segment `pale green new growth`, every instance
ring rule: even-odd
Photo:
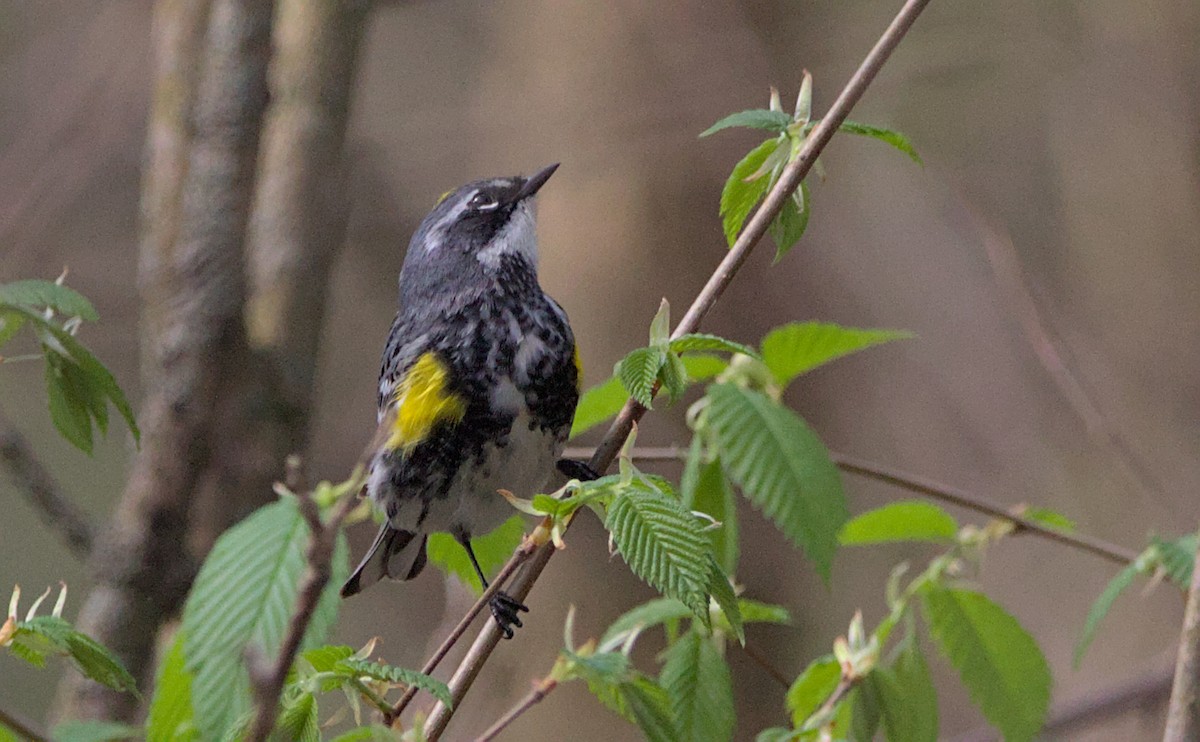
[[[952,543],[958,530],[958,523],[941,508],[925,501],[912,500],[892,503],[857,516],[844,525],[839,534],[839,542],[844,545],[864,545],[908,541],[922,541],[945,544]]]

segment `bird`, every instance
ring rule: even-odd
[[[564,309],[541,289],[537,273],[536,196],[558,167],[557,162],[527,177],[515,176],[473,181],[444,195],[414,232],[400,271],[398,309],[385,345],[379,378],[377,428],[367,454],[366,494],[386,517],[371,547],[340,591],[347,598],[383,578],[412,580],[426,567],[426,538],[433,532],[449,532],[465,549],[485,589],[489,585],[470,544],[472,538],[486,534],[515,512],[498,490],[530,494],[540,492],[557,470],[582,479],[594,476],[584,463],[561,459],[581,390],[582,370],[573,332]],[[505,638],[511,638],[526,607],[501,590],[491,600],[490,609]]]

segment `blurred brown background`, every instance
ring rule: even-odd
[[[713,314],[706,329],[749,342],[783,321],[810,319],[915,330],[920,338],[841,361],[798,383],[790,399],[834,449],[927,475],[1008,505],[1025,501],[1060,509],[1089,533],[1138,549],[1151,531],[1174,536],[1197,525],[1200,278],[1200,4],[1178,1],[1017,1],[998,4],[933,2],[852,117],[906,132],[927,161],[924,170],[869,139],[837,138],[823,158],[829,178],[813,185],[814,213],[807,236],[787,259],[772,268],[769,248],[754,256]],[[894,13],[897,2],[799,2],[555,3],[414,1],[377,8],[364,47],[350,130],[352,213],[347,244],[337,261],[320,357],[312,466],[319,477],[342,478],[372,431],[378,354],[393,311],[395,279],[411,230],[440,193],[476,177],[531,171],[554,160],[564,164],[540,200],[541,282],[567,308],[579,339],[589,384],[600,381],[625,350],[638,344],[662,295],[681,313],[723,252],[716,205],[725,174],[755,138],[736,132],[697,142],[696,133],[729,111],[765,105],[770,83],[793,97],[804,67],[816,76],[816,109],[823,110]],[[139,172],[150,91],[150,9],[147,0],[0,0],[0,280],[54,276],[69,265],[69,283],[94,300],[103,318],[82,337],[138,400],[136,257]],[[992,551],[978,580],[1039,639],[1055,671],[1055,704],[1067,706],[1170,664],[1182,603],[1170,588],[1121,600],[1078,672],[1069,661],[1088,606],[1116,570],[1091,556],[1023,537]],[[606,555],[602,529],[585,517],[534,593],[529,626],[495,655],[448,735],[457,739],[480,729],[550,668],[568,604],[576,605],[581,639],[650,593]],[[741,578],[751,596],[783,603],[798,617],[794,628],[751,628],[750,640],[791,677],[830,645],[858,607],[877,618],[889,565],[926,556],[914,547],[842,553],[827,590],[794,550],[746,508]],[[48,422],[40,366],[21,364],[1,369],[0,406],[28,434],[69,493],[100,519],[120,495],[132,448],[123,432],[110,436],[90,460],[57,438]],[[431,569],[414,584],[385,586],[345,604],[337,638],[353,645],[379,634],[389,661],[415,667],[471,598]],[[88,586],[87,573],[5,483],[0,522],[0,592],[19,582],[29,593],[66,579],[72,616]],[[637,732],[571,686],[520,720],[508,736],[530,739],[635,740]],[[732,650],[741,740],[784,719],[781,690],[739,651]],[[40,719],[48,709],[57,677],[0,656],[0,703]],[[1159,733],[1160,705],[1061,735],[1080,740],[1148,739]],[[953,740],[982,723],[957,682],[939,665],[943,736]],[[684,442],[681,407],[649,417],[638,442]],[[852,511],[875,507],[903,493],[847,478]],[[1074,385],[1048,372],[1047,357],[1065,362]]]

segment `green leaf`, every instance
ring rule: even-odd
[[[1076,526],[1074,522],[1063,514],[1048,508],[1040,507],[1027,507],[1019,513],[1025,518],[1034,521],[1042,525],[1067,533],[1074,533]]]
[[[774,329],[764,338],[762,355],[765,362],[781,386],[785,386],[798,376],[833,360],[878,344],[913,337],[910,332],[891,330],[868,330],[842,327],[835,324],[810,322],[788,324]]]
[[[316,700],[312,694],[304,693],[289,702],[285,703],[277,720],[273,738],[279,742],[320,742],[321,738],[318,722],[318,710]]]
[[[838,129],[842,132],[864,136],[871,137],[890,145],[905,154],[917,164],[923,165],[921,158],[910,142],[904,135],[897,132],[852,121],[844,121]],[[819,122],[813,122],[814,125]]]
[[[618,695],[628,718],[632,718],[641,730],[648,742],[678,742],[682,739],[675,728],[671,714],[670,701],[664,689],[648,678],[640,677],[634,680],[622,683],[617,686]]]
[[[888,742],[937,742],[939,728],[937,696],[928,667],[919,648],[913,642],[900,654],[893,668],[880,668],[870,674],[869,678],[876,678],[876,673],[882,670],[877,685],[880,716]]]
[[[1123,591],[1132,585],[1140,571],[1139,560],[1123,568],[1109,583],[1090,608],[1086,618],[1082,633],[1076,645],[1074,653],[1074,663],[1077,668],[1093,639],[1100,623],[1110,610],[1115,601]]]
[[[664,298],[660,301],[660,306],[652,320],[649,330],[649,345],[652,347],[662,347],[668,344],[670,336],[670,309],[668,301]]]
[[[740,605],[729,578],[712,555],[706,555],[709,573],[708,591],[720,609],[733,634],[741,645],[745,646],[745,634],[743,620],[740,611]]]
[[[12,304],[36,311],[45,308],[49,308],[66,317],[79,317],[86,321],[98,321],[98,314],[89,300],[77,291],[51,281],[33,279],[14,282],[0,285],[0,303]]]
[[[724,117],[700,134],[699,138],[703,138],[728,128],[741,127],[764,130],[776,133],[783,133],[793,121],[786,113],[764,109],[748,109]]]
[[[9,309],[0,304],[0,348],[4,345],[16,335],[24,325],[26,321],[25,315],[20,312]]]
[[[448,687],[445,683],[415,670],[356,659],[345,659],[336,665],[335,670],[361,677],[368,677],[374,680],[414,687],[426,691],[448,706],[453,706],[453,700]]]
[[[701,453],[694,444],[689,454],[688,469],[694,469],[694,476],[685,476],[682,485],[683,506],[688,510],[704,513],[721,525],[706,529],[706,533],[713,552],[722,568],[729,573],[736,572],[739,555],[739,530],[736,506],[736,496],[726,476],[719,457],[707,463],[700,461]]]
[[[709,406],[706,414],[728,473],[755,506],[768,516],[791,541],[802,548],[827,581],[837,546],[837,532],[848,517],[840,476],[819,438],[796,414],[761,393],[728,384],[714,384],[708,390]]]
[[[806,183],[802,181],[799,188],[784,203],[780,212],[768,227],[768,232],[776,245],[775,263],[779,262],[795,245],[805,233],[810,218],[810,193]]]
[[[853,518],[844,525],[839,534],[839,542],[844,545],[860,545],[912,541],[920,541],[946,544],[953,542],[958,530],[958,524],[946,511],[935,505],[920,500],[911,500],[892,503],[877,509],[869,511]]]
[[[769,139],[748,153],[733,169],[722,191],[719,213],[722,219],[724,234],[730,247],[734,244],[746,220],[755,206],[764,196],[770,185],[770,178],[765,175],[746,181],[763,167],[769,157],[775,154],[781,143],[781,139]]]
[[[648,489],[629,487],[612,500],[607,512],[605,526],[610,533],[618,551],[634,573],[667,596],[679,599],[705,624],[709,621],[707,587],[708,577],[705,561],[707,543],[696,518],[684,509],[674,497]]]
[[[55,742],[109,742],[115,740],[125,740],[141,738],[141,730],[136,727],[121,723],[95,720],[69,721],[56,725],[50,735]]]
[[[191,675],[186,671],[182,631],[176,636],[158,671],[153,695],[146,724],[146,742],[190,742],[198,737],[194,726],[191,698]]]
[[[686,392],[689,380],[686,368],[678,354],[667,350],[665,354],[665,361],[661,368],[659,376],[662,388],[667,392],[668,398],[672,403],[677,400]]]
[[[75,665],[85,676],[114,690],[137,694],[136,681],[116,656],[105,647],[90,637],[77,631],[72,631],[68,639],[68,650]]]
[[[192,675],[192,701],[199,737],[218,740],[250,710],[249,681],[244,660],[245,646],[253,644],[264,657],[275,656],[294,608],[300,582],[306,567],[304,554],[310,533],[294,499],[284,499],[259,509],[223,534],[217,541],[197,576],[183,613],[185,667]],[[338,589],[348,571],[345,537],[339,534],[334,555],[332,577],[318,603],[301,649],[321,642],[336,616],[339,603]]]
[[[472,548],[485,574],[491,577],[508,561],[524,536],[526,524],[521,515],[514,515],[496,529],[471,541]],[[483,590],[466,550],[448,533],[430,534],[427,545],[427,555],[430,562],[438,566],[445,573],[453,576],[477,594],[482,594]]]
[[[22,742],[11,729],[2,722],[0,722],[0,742]]]
[[[47,354],[45,369],[50,414],[55,427],[66,440],[80,450],[90,455],[93,450],[93,438],[90,398],[90,390],[85,383],[81,384],[80,376],[75,366],[58,354]]]
[[[667,353],[660,347],[647,347],[637,349],[629,353],[617,366],[615,372],[631,397],[648,409],[652,409],[654,386],[658,380],[660,370],[667,361]]]
[[[766,623],[782,625],[789,625],[793,621],[787,609],[781,606],[769,604],[754,600],[746,599],[739,599],[739,611],[742,616],[744,623]]]
[[[699,333],[689,333],[670,341],[669,349],[677,353],[683,353],[695,351],[714,351],[734,353],[741,353],[756,358],[760,358],[758,352],[749,346],[714,335]]]
[[[673,598],[657,598],[629,610],[612,623],[601,639],[601,644],[607,644],[619,635],[638,628],[642,630],[671,621],[687,618],[693,615],[693,610],[680,601]]]
[[[1155,551],[1158,559],[1158,565],[1170,581],[1182,590],[1187,591],[1190,586],[1197,549],[1197,534],[1188,534],[1177,539],[1172,540],[1152,539],[1152,547]]]
[[[397,742],[399,735],[388,728],[380,725],[372,725],[368,727],[360,727],[344,733],[334,738],[331,742]]]
[[[584,678],[590,685],[599,685],[614,686],[630,678],[630,667],[629,658],[621,652],[599,652],[587,655],[580,655],[564,650],[564,654],[572,660],[571,665],[574,677]]]
[[[1052,679],[1046,661],[1035,641],[1005,610],[981,593],[958,589],[932,588],[922,593],[922,603],[926,621],[942,652],[958,671],[972,698],[990,722],[1002,732],[1007,740],[1018,742],[1032,740],[1044,722],[1049,702]]]
[[[815,659],[794,682],[787,692],[786,705],[792,716],[794,726],[799,727],[815,712],[836,689],[841,677],[841,671],[837,661],[831,655]]]
[[[735,717],[730,670],[724,658],[712,639],[692,630],[683,634],[664,654],[665,660],[660,676],[660,683],[667,693],[680,739],[696,742],[725,742],[733,737]]]
[[[779,727],[773,727],[762,730],[755,738],[755,742],[790,742],[796,738],[796,733],[790,729]]]
[[[690,354],[682,357],[682,361],[690,380],[695,381],[702,381],[716,376],[725,370],[729,365],[727,361],[717,356],[705,354]]]
[[[339,662],[353,657],[355,653],[351,647],[344,645],[326,645],[308,650],[302,653],[302,658],[311,665],[314,671],[319,673],[332,672]]]
[[[576,409],[570,437],[574,438],[617,414],[630,396],[621,381],[616,375],[582,393]]]

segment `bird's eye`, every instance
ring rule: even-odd
[[[490,211],[498,208],[498,201],[483,193],[478,193],[469,201],[469,206],[479,211]]]

